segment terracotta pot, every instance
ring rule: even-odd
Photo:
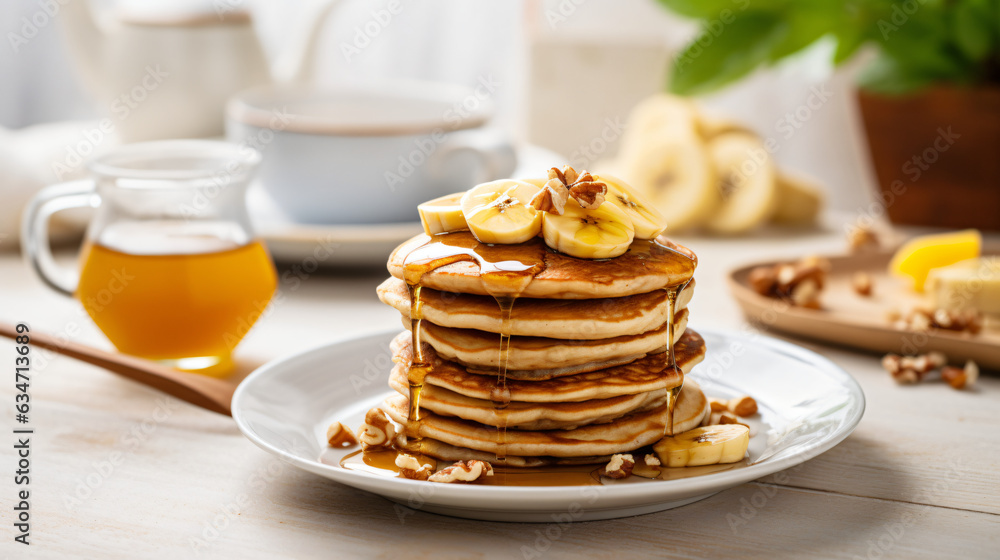
[[[886,96],[860,91],[858,96],[874,167],[891,222],[900,224],[1000,230],[1000,88],[974,88],[936,87],[912,95]]]

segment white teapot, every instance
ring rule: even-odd
[[[62,7],[58,18],[85,84],[104,105],[118,136],[125,142],[167,138],[221,136],[224,132],[224,104],[231,95],[248,87],[272,82],[272,75],[248,13],[238,7],[243,2],[219,0],[211,4],[212,10],[177,10],[175,2],[160,5],[170,11],[121,12],[110,22],[97,21],[85,0],[71,0]],[[313,4],[308,31],[291,35],[294,42],[274,66],[273,82],[303,81],[309,78],[316,40],[323,23],[337,0],[319,0]]]

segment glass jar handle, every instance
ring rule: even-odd
[[[49,240],[49,220],[56,212],[79,207],[96,207],[100,202],[95,190],[95,183],[91,180],[78,180],[49,186],[39,192],[26,207],[22,220],[21,231],[22,252],[37,274],[50,288],[69,296],[73,296],[79,280],[79,274],[74,270],[67,269],[56,264],[51,252]]]

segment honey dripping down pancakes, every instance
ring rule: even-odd
[[[394,394],[384,401],[380,411],[396,425],[391,445],[396,452],[448,461],[484,461],[502,469],[607,463],[613,455],[648,450],[666,437],[699,427],[709,413],[709,402],[696,382],[684,376],[705,357],[705,340],[687,326],[697,260],[693,252],[661,235],[666,226],[660,214],[621,180],[552,167],[546,180],[498,180],[418,207],[426,232],[401,244],[388,259],[389,278],[377,288],[380,300],[398,310],[406,328],[391,343],[395,367],[386,374]]]

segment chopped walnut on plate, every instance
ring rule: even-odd
[[[447,483],[463,483],[474,482],[488,476],[493,476],[494,472],[491,464],[485,461],[477,460],[470,460],[466,461],[459,461],[448,467],[442,469],[429,476],[428,480],[432,482]]]
[[[396,433],[395,426],[391,421],[383,410],[379,408],[372,408],[366,414],[364,422],[358,433],[358,440],[361,442],[363,450],[369,450],[379,448],[390,448]]]
[[[601,473],[601,476],[616,479],[622,479],[631,475],[635,464],[635,460],[631,454],[614,454],[609,462]]]
[[[358,444],[358,441],[350,430],[340,422],[334,422],[328,427],[326,435],[329,446],[335,448],[345,448],[352,447]]]
[[[425,457],[418,458],[417,456],[405,453],[399,453],[395,460],[395,464],[400,470],[400,475],[405,478],[415,480],[428,480],[433,473],[436,466],[436,461]]]

